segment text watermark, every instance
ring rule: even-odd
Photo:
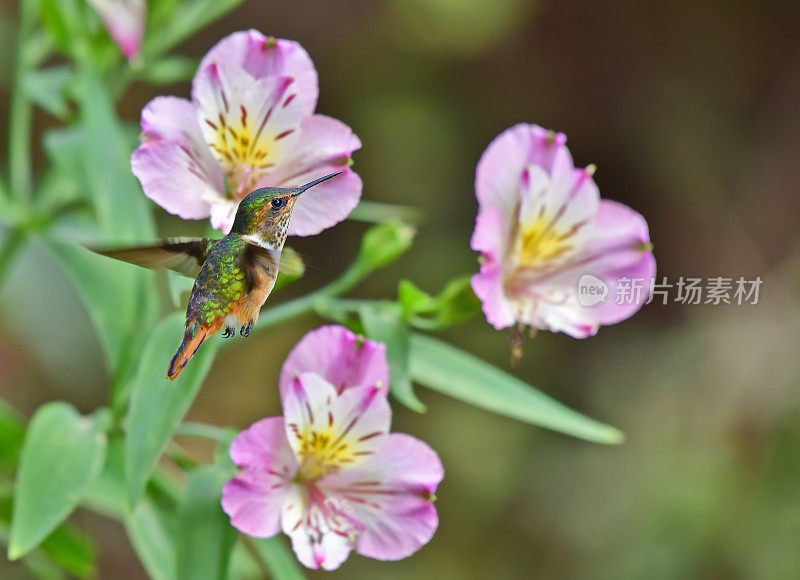
[[[658,299],[664,306],[669,302],[685,304],[702,304],[719,305],[723,304],[752,305],[758,304],[760,288],[763,282],[759,275],[754,279],[723,277],[698,278],[688,277],[681,277],[670,283],[666,277],[649,279],[639,278],[617,278],[614,295],[610,296],[610,289],[604,281],[594,276],[588,274],[581,277],[578,284],[578,301],[584,308],[605,302],[611,298],[615,304],[650,304]]]

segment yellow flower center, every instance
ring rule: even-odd
[[[555,261],[559,260],[569,254],[573,249],[570,239],[574,233],[573,229],[566,231],[562,231],[555,227],[552,220],[541,214],[532,222],[521,226],[517,238],[515,246],[516,261],[519,267],[526,268],[546,268]]]
[[[354,462],[357,454],[355,447],[346,438],[332,430],[318,431],[310,429],[298,434],[299,445],[297,454],[301,460],[297,476],[301,481],[313,481],[329,473],[338,469],[344,464]]]
[[[225,170],[230,193],[234,198],[239,199],[251,191],[256,183],[268,169],[274,167],[274,142],[270,143],[263,133],[264,124],[257,128],[243,107],[235,122],[220,113],[216,122],[206,121],[216,134],[210,144],[212,151]]]

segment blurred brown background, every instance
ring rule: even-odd
[[[532,122],[566,133],[577,165],[596,164],[601,195],[629,204],[649,220],[660,276],[763,278],[758,305],[648,305],[634,318],[582,341],[543,332],[525,344],[526,356],[514,373],[581,411],[622,428],[629,438],[620,448],[593,445],[508,420],[419,388],[429,412],[421,416],[395,404],[394,428],[423,438],[441,454],[447,473],[437,495],[441,526],[431,543],[407,561],[385,564],[353,556],[331,578],[684,578],[795,578],[800,576],[800,314],[796,289],[800,280],[800,64],[800,3],[703,0],[696,2],[544,2],[457,0],[273,2],[251,0],[179,49],[197,58],[225,34],[250,27],[304,44],[316,64],[322,88],[318,110],[347,122],[364,142],[354,164],[364,181],[364,199],[420,206],[426,216],[413,252],[357,289],[355,296],[394,296],[398,278],[407,277],[434,293],[451,277],[476,270],[477,260],[468,245],[476,209],[472,185],[476,160],[493,136],[516,122]],[[0,292],[0,394],[28,414],[47,399],[65,398],[88,410],[105,402],[105,377],[98,345],[77,296],[36,247],[29,247]],[[261,417],[280,413],[276,385],[279,367],[292,344],[321,320],[308,318],[239,343],[218,358],[189,418],[242,428]],[[273,304],[331,280],[353,257],[364,224],[347,222],[316,237],[289,241],[313,264],[306,279],[273,297]],[[144,575],[117,524],[82,514],[75,521],[101,534],[101,578],[136,578]],[[507,338],[477,318],[445,337],[507,370]],[[188,82],[160,90],[137,84],[121,102],[120,113],[134,124],[147,101],[158,94],[189,95]],[[2,50],[1,122],[7,122],[9,50]],[[185,233],[186,225],[155,207],[163,235]],[[3,45],[12,38],[14,3],[4,2]],[[189,439],[186,446],[199,458],[208,457],[208,449]],[[35,119],[38,131],[57,122],[42,113]]]

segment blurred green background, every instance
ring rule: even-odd
[[[632,319],[582,341],[544,332],[526,342],[523,363],[512,372],[579,410],[625,430],[628,441],[618,448],[593,445],[496,416],[421,388],[417,391],[430,410],[422,416],[395,404],[394,430],[414,433],[439,451],[447,472],[438,494],[440,526],[431,543],[407,561],[384,564],[353,555],[331,578],[684,578],[800,578],[800,313],[797,290],[800,279],[800,35],[800,3],[703,0],[696,2],[545,2],[454,0],[275,2],[251,0],[178,50],[198,58],[227,33],[252,27],[270,35],[297,40],[308,50],[320,74],[320,111],[348,123],[364,142],[354,164],[364,181],[364,199],[418,206],[425,215],[413,252],[357,288],[356,297],[394,296],[398,278],[407,277],[434,293],[452,277],[476,270],[477,262],[468,245],[476,209],[472,185],[475,164],[490,139],[509,126],[522,120],[565,132],[577,165],[597,164],[600,195],[629,204],[648,219],[660,276],[763,278],[758,305],[648,305]],[[106,379],[100,349],[78,297],[42,250],[30,244],[0,291],[0,395],[27,414],[49,399],[67,399],[87,411],[106,401]],[[242,428],[262,417],[280,413],[276,384],[280,365],[295,341],[321,321],[310,317],[243,341],[219,356],[188,418]],[[331,280],[353,258],[364,224],[347,222],[313,238],[289,240],[311,263],[307,277],[271,299],[274,304]],[[120,525],[82,511],[71,519],[99,540],[101,578],[138,578],[144,576]],[[448,332],[445,338],[507,370],[508,337],[491,329],[481,317]],[[0,1],[0,123],[7,124],[15,2]],[[139,83],[121,101],[120,114],[134,125],[146,101],[161,93],[189,97],[188,82],[158,90]],[[153,205],[163,235],[187,233],[187,225]],[[210,448],[188,439],[185,446],[200,460],[210,457]],[[59,123],[37,109],[35,133]],[[23,569],[0,562],[2,577],[25,577]]]

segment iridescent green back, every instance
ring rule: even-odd
[[[209,325],[216,319],[229,313],[233,305],[247,293],[249,289],[244,260],[245,253],[248,243],[237,235],[228,235],[217,243],[202,266],[194,285],[187,310],[187,321],[196,318],[204,325]]]

